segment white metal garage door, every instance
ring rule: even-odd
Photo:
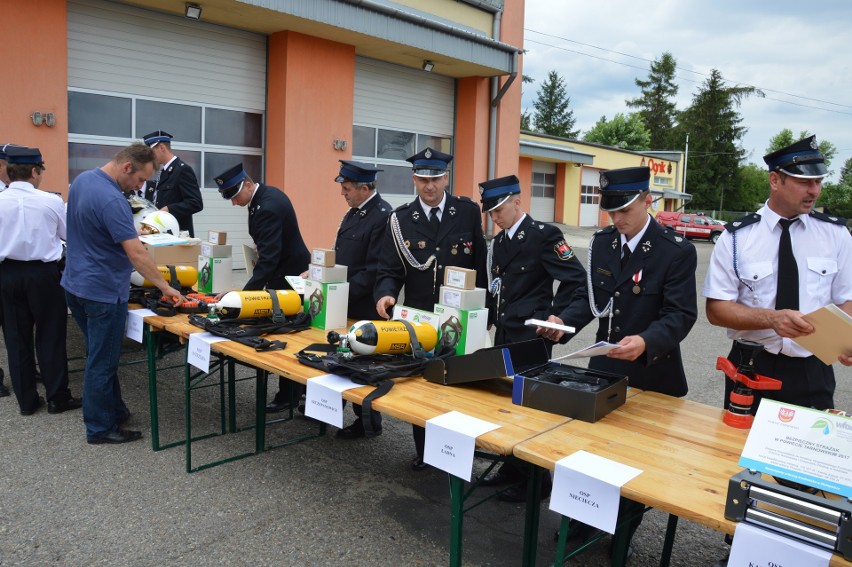
[[[358,56],[355,69],[353,144],[353,159],[376,164],[385,170],[378,176],[378,188],[384,198],[395,207],[412,200],[415,194],[411,178],[411,165],[403,160],[428,146],[448,154],[453,152],[452,138],[454,129],[455,81],[451,78]]]
[[[530,214],[534,219],[545,222],[554,222],[556,178],[556,163],[537,161],[533,160],[532,165],[531,207]]]
[[[210,229],[227,230],[235,250],[241,250],[240,244],[248,242],[246,210],[233,207],[219,197],[211,178],[240,160],[259,178],[262,171],[263,135],[266,89],[266,36],[190,20],[140,8],[98,0],[69,0],[68,5],[68,54],[69,124],[79,125],[69,133],[72,177],[82,169],[99,166],[117,149],[155,129],[164,129],[177,136],[172,145],[175,153],[193,166],[203,188],[204,210],[193,218],[197,237]],[[92,113],[98,111],[116,110],[107,121]],[[235,267],[243,267],[242,254],[234,254]]]
[[[598,226],[599,222],[600,178],[600,171],[596,169],[592,169],[584,167],[582,171],[580,212],[579,219],[579,226]]]

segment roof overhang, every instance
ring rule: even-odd
[[[434,63],[434,72],[449,77],[498,76],[515,72],[515,59],[521,48],[494,40],[481,31],[410,7],[382,0],[202,0],[202,21],[269,35],[284,31],[291,31],[354,46],[358,55],[420,69],[425,59]],[[118,0],[125,3],[183,16],[184,3],[171,0]]]
[[[594,160],[594,154],[591,154],[578,151],[571,147],[528,140],[522,138],[520,141],[520,156],[551,161],[570,162],[583,165],[592,165]]]

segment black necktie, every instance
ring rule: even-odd
[[[623,254],[621,260],[621,268],[623,269],[627,264],[629,260],[631,255],[631,251],[627,243],[625,243],[622,248]]]
[[[799,219],[779,219],[782,230],[779,245],[776,301],[775,310],[788,309],[799,310],[799,285],[797,264],[793,253],[791,237],[789,229],[792,223],[796,222]]]
[[[437,234],[440,225],[440,221],[437,214],[441,211],[439,207],[433,207],[430,212],[430,219],[429,221],[434,233]]]

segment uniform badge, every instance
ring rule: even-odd
[[[525,232],[524,231],[520,231],[517,235],[518,240],[523,240],[525,236]]]
[[[647,253],[650,250],[652,246],[650,241],[646,240],[645,242],[641,243],[641,246],[643,253]]]
[[[451,254],[453,255],[457,255],[458,253],[458,245],[456,244],[457,245],[453,245],[450,251]]]
[[[611,245],[613,250],[617,249],[618,247],[618,245],[619,241],[617,236],[612,242]]]
[[[554,250],[559,260],[566,261],[570,259],[574,256],[574,252],[566,242],[565,240],[561,240],[554,246]]]
[[[456,214],[456,210],[454,206],[450,206],[452,207],[449,207],[448,212],[450,216],[454,216]]]
[[[420,215],[419,211],[416,210],[412,212],[412,217],[415,221],[419,220]]]
[[[676,236],[674,237],[675,241],[679,243],[683,241],[683,237],[680,236]]]
[[[428,147],[423,155],[428,159],[430,159],[432,156],[431,150]]]
[[[816,150],[818,149],[818,145],[816,142],[815,137],[811,139],[810,144],[811,149]]]
[[[425,249],[426,247],[426,242],[424,241],[419,241],[418,244],[418,248],[421,249]]]
[[[366,216],[367,212],[365,209],[360,209],[359,212],[360,216],[362,217]]]
[[[734,227],[737,227],[741,225],[742,224],[741,221],[736,221],[732,223]]]
[[[405,240],[404,243],[406,247],[406,248],[410,249],[410,242],[409,240]]]
[[[492,267],[493,274],[496,276],[500,274],[500,271],[501,269],[499,265],[496,265]]]

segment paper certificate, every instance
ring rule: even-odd
[[[143,342],[143,335],[144,317],[156,315],[154,312],[149,309],[137,309],[128,311],[128,317],[126,323],[126,336],[134,341],[141,343]]]
[[[342,376],[331,374],[327,374],[307,380],[305,411],[307,417],[314,418],[339,428],[343,428],[343,417],[342,392],[351,389],[362,386]]]
[[[208,332],[190,334],[187,349],[187,362],[205,373],[209,372],[209,366],[211,347],[213,343],[229,340],[222,337],[215,336]]]
[[[643,471],[585,451],[578,451],[556,462],[550,508],[556,512],[613,534],[615,531],[620,500],[620,487]]]
[[[835,415],[816,410],[770,400],[762,399],[739,462],[742,466],[847,497],[852,497],[852,418]]]
[[[451,411],[426,421],[424,461],[429,464],[465,480],[470,481],[472,474],[473,461],[476,437],[498,428],[498,425],[455,411]]]

